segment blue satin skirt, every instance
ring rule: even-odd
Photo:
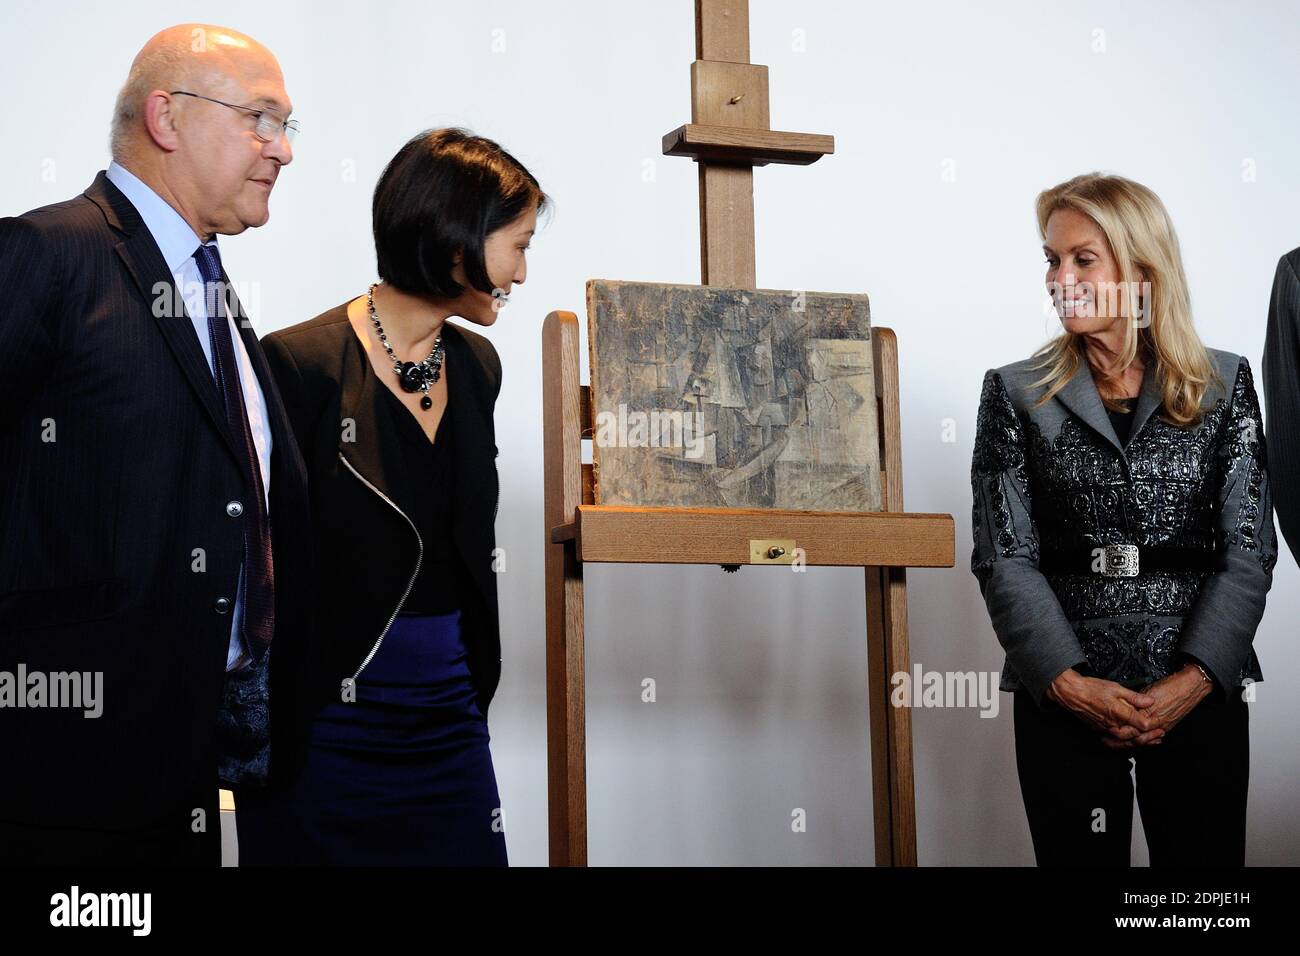
[[[326,865],[506,866],[507,858],[499,796],[489,748],[489,730],[476,704],[457,612],[437,616],[399,615],[356,681],[354,702],[329,703],[314,719],[304,771],[288,788],[238,793],[236,804],[240,865],[279,863]]]

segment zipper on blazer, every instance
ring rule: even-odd
[[[418,576],[420,567],[422,563],[423,549],[422,539],[414,523],[392,500],[356,470],[340,450],[338,456],[355,476],[403,517],[411,527],[417,539],[418,551],[416,564],[406,588],[398,604],[394,609],[383,630],[356,672],[348,679],[354,682],[376,654],[383,640],[410,593]],[[346,687],[346,680],[342,686]]]

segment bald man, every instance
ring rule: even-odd
[[[0,773],[0,862],[50,864],[221,864],[218,787],[260,787],[270,776],[269,724],[294,690],[285,686],[267,713],[272,664],[294,654],[296,623],[303,620],[309,540],[305,469],[261,348],[221,262],[218,239],[268,222],[270,193],[292,157],[292,108],[276,58],[253,38],[223,27],[186,23],[151,37],[132,64],[112,118],[111,163],[80,196],[0,221]]]

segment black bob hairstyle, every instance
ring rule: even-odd
[[[376,187],[371,208],[379,278],[403,292],[440,298],[456,298],[465,287],[452,278],[453,254],[462,251],[465,276],[473,287],[490,295],[495,291],[484,262],[484,245],[488,235],[512,222],[530,208],[543,209],[550,202],[531,173],[497,143],[460,128],[428,129],[409,140],[386,166]]]

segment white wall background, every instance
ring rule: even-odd
[[[1039,2],[866,4],[823,0],[751,0],[751,61],[770,66],[772,127],[836,135],[836,154],[808,168],[770,166],[755,173],[759,286],[870,293],[875,324],[893,327],[900,342],[907,507],[956,516],[958,566],[909,575],[912,658],[931,670],[997,670],[1002,658],[970,568],[970,459],[982,372],[1027,355],[1057,327],[1042,305],[1043,266],[1031,206],[1039,189],[1097,168],[1142,180],[1164,198],[1181,236],[1199,329],[1207,344],[1247,355],[1258,373],[1270,285],[1277,257],[1300,243],[1300,131],[1294,117],[1300,80],[1300,3]],[[694,58],[692,0],[504,2],[276,3],[123,2],[119,4],[3,2],[7,53],[0,61],[6,174],[0,178],[0,214],[10,215],[79,193],[105,164],[111,103],[137,48],[163,25],[212,18],[255,35],[278,53],[304,133],[273,197],[270,224],[222,244],[231,277],[259,287],[253,315],[262,333],[307,319],[363,291],[374,275],[369,213],[370,191],[385,161],[418,129],[454,123],[499,140],[533,171],[559,207],[530,252],[530,276],[490,332],[506,367],[497,418],[503,491],[497,538],[508,554],[501,589],[504,672],[490,724],[513,864],[547,862],[539,325],[554,308],[583,314],[584,281],[593,277],[698,283],[696,166],[660,153],[660,136],[689,119],[689,64]],[[873,858],[862,574],[850,569],[742,569],[592,566],[587,569],[590,860],[596,864],[869,864]],[[1032,864],[1033,858],[1015,771],[1009,694],[995,720],[965,709],[914,713],[919,860],[925,864]],[[1300,863],[1295,728],[1300,721],[1297,565],[1284,552],[1256,644],[1266,678],[1253,709],[1249,863]],[[658,703],[640,702],[643,678],[657,679]],[[791,833],[792,809],[808,811],[807,833]],[[1147,862],[1138,828],[1133,860]]]

